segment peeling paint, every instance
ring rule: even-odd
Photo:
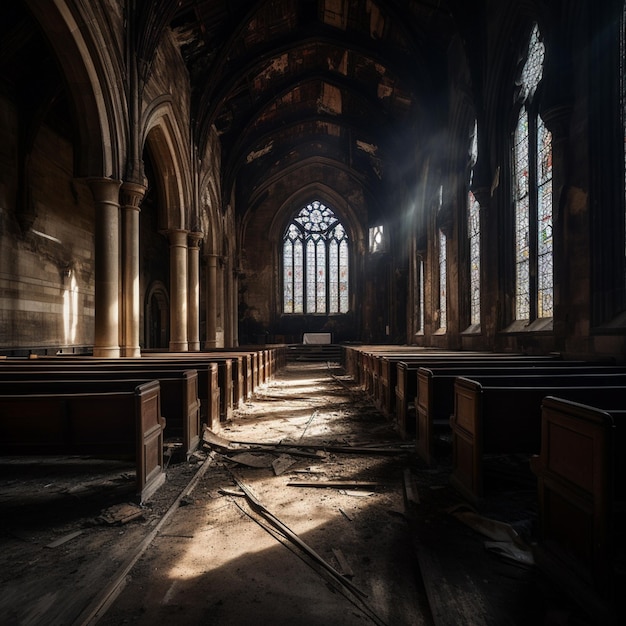
[[[378,98],[382,99],[390,97],[393,93],[393,88],[389,85],[382,82],[378,84],[378,89],[377,94]]]
[[[369,0],[368,1],[365,8],[370,15],[370,36],[374,39],[382,39],[383,33],[384,33],[385,21],[377,4]]]
[[[262,73],[263,76],[270,77],[277,74],[284,74],[288,68],[289,62],[288,54],[285,53],[280,56],[274,59],[269,65]]]
[[[339,88],[333,85],[326,83],[322,83],[322,92],[318,101],[318,112],[325,112],[334,115],[342,114],[342,94]]]
[[[378,149],[378,146],[359,140],[357,140],[356,143],[357,148],[371,155],[375,155]]]
[[[273,140],[264,147],[256,151],[253,151],[248,154],[246,158],[246,163],[250,163],[256,159],[269,153],[273,148]]]
[[[344,51],[342,55],[341,59],[337,65],[331,57],[327,57],[327,65],[329,70],[334,71],[343,75],[346,76],[348,75],[348,51]]]

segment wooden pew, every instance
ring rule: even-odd
[[[395,407],[395,418],[402,437],[407,438],[416,434],[416,423],[415,416],[410,413],[410,406],[414,401],[417,395],[417,374],[420,367],[461,367],[498,365],[504,367],[512,367],[540,365],[551,366],[562,362],[559,356],[552,355],[546,356],[526,356],[517,354],[487,353],[457,353],[452,356],[437,355],[427,359],[415,359],[407,361],[400,361],[396,363],[397,375],[395,393],[396,398]]]
[[[454,410],[454,384],[457,377],[475,378],[479,376],[481,381],[488,376],[499,377],[505,373],[509,377],[530,376],[529,384],[535,384],[532,377],[543,376],[570,375],[593,375],[610,377],[624,375],[626,367],[585,364],[581,362],[556,360],[552,362],[531,361],[513,361],[501,362],[495,367],[493,362],[481,364],[477,362],[451,368],[446,364],[420,367],[417,372],[417,392],[415,400],[416,412],[416,454],[429,465],[433,462],[433,451],[434,433],[436,428],[450,430],[450,417]]]
[[[477,504],[484,495],[483,476],[483,455],[493,453],[513,453],[536,454],[540,451],[541,431],[541,403],[547,395],[556,395],[575,401],[591,404],[610,402],[614,405],[619,405],[626,395],[626,385],[611,385],[610,381],[602,385],[599,380],[593,384],[581,382],[582,377],[571,376],[569,380],[541,386],[529,386],[523,377],[518,380],[504,377],[499,385],[492,382],[483,385],[480,381],[462,377],[456,378],[454,412],[450,419],[452,431],[452,470],[450,481],[455,488],[472,503]]]
[[[551,578],[561,584],[577,600],[583,602],[602,623],[616,623],[617,605],[623,606],[624,564],[626,557],[626,540],[623,533],[626,518],[626,399],[619,405],[613,405],[605,398],[600,398],[602,408],[582,404],[561,398],[547,396],[542,403],[541,450],[539,455],[531,458],[531,468],[538,480],[539,521],[538,526],[538,542],[535,549],[536,562]]]
[[[211,362],[217,363],[218,369],[219,405],[220,421],[224,422],[230,420],[234,409],[238,409],[243,401],[243,376],[242,365],[243,357],[239,355],[217,355],[206,353],[188,353],[182,352],[168,353],[151,351],[145,354],[143,361],[147,360],[165,362],[171,361],[182,362],[187,361],[190,367]]]
[[[396,397],[398,382],[398,363],[415,364],[440,360],[461,360],[465,359],[474,360],[503,359],[507,360],[512,359],[552,360],[558,357],[553,355],[547,356],[527,357],[521,354],[511,353],[497,353],[482,351],[438,351],[432,350],[423,351],[417,353],[405,351],[398,353],[393,352],[375,353],[372,360],[373,377],[373,384],[372,395],[376,406],[387,416],[393,416],[396,411]]]
[[[196,370],[164,372],[160,371],[150,372],[145,375],[140,371],[130,371],[130,378],[117,371],[93,371],[87,368],[74,372],[53,368],[35,371],[9,372],[0,371],[0,395],[67,394],[125,391],[133,389],[146,382],[156,379],[160,384],[160,399],[161,413],[165,420],[164,440],[181,437],[184,454],[189,454],[196,450],[200,441],[200,403],[198,397],[198,378]]]
[[[163,459],[163,436],[164,420],[161,414],[159,381],[151,381],[128,391],[75,394],[33,394],[0,396],[0,455],[104,455],[119,458],[134,458],[136,467],[136,489],[141,501],[147,500],[164,482]]]
[[[145,369],[156,368],[165,370],[175,368],[180,370],[187,369],[197,369],[199,379],[199,398],[201,402],[201,417],[204,423],[218,423],[228,418],[232,412],[232,361],[223,357],[209,358],[189,355],[200,353],[150,353],[151,358],[137,357],[126,357],[122,359],[117,359],[70,355],[40,357],[33,361],[38,364],[45,363],[59,364],[59,362],[74,365],[78,364],[93,368],[98,367],[106,369],[132,369],[137,367]],[[217,371],[214,375],[212,363],[216,365]],[[217,384],[212,380],[217,375]]]
[[[68,378],[79,372],[107,372],[106,376],[110,379],[123,377],[152,379],[169,378],[182,374],[185,370],[194,369],[198,372],[197,389],[201,412],[201,421],[219,428],[220,419],[219,406],[220,391],[218,383],[218,367],[216,363],[210,362],[202,363],[169,359],[164,361],[143,359],[95,359],[91,357],[48,357],[41,359],[0,361],[0,379],[7,378],[10,371],[23,371],[32,372],[34,376],[38,370],[43,372],[55,368],[68,374],[58,374],[57,378]]]

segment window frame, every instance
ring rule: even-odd
[[[350,237],[344,224],[334,210],[318,197],[302,204],[298,212],[293,215],[282,231],[280,255],[281,314],[289,316],[337,316],[350,314],[351,275],[352,277]],[[294,294],[291,310],[287,310],[286,289],[286,251],[285,244],[289,238],[293,244],[299,240],[301,248],[302,270],[301,280],[302,310],[296,310],[297,306]],[[311,240],[316,248],[321,242],[324,253],[324,310],[318,310],[318,290],[316,284],[314,311],[309,310],[310,298],[307,294],[307,286],[310,282],[309,253]],[[306,209],[311,212],[321,207],[329,212],[333,221],[325,228],[319,231],[311,231],[298,219]],[[331,262],[331,247],[336,242],[337,267],[336,294],[337,310],[332,310],[331,288],[333,284],[330,268]],[[292,294],[296,292],[295,266],[291,266],[294,273],[291,279]],[[336,228],[342,228],[342,237],[336,237]],[[293,228],[299,233],[297,238],[290,237]],[[346,295],[342,296],[342,282],[346,283]],[[346,276],[344,282],[341,278],[342,269],[345,269]],[[291,259],[295,258],[293,245]],[[316,264],[318,260],[317,253],[314,253]],[[346,308],[341,308],[344,301]],[[315,278],[315,284],[320,279]]]
[[[549,296],[552,301],[551,314],[547,316],[540,316],[539,236],[540,232],[539,220],[540,210],[540,184],[538,167],[540,163],[539,146],[539,129],[542,125],[550,136],[550,162],[552,158],[553,147],[550,132],[540,114],[541,90],[543,78],[544,57],[541,59],[541,75],[536,85],[529,88],[522,83],[511,139],[511,201],[512,219],[513,293],[511,316],[514,324],[530,327],[534,324],[543,325],[552,321],[554,314],[554,235],[552,231],[550,251],[551,263]],[[526,243],[527,257],[527,294],[527,302],[528,317],[522,316],[519,305],[520,287],[518,278],[521,264],[518,246],[518,207],[525,199],[527,203]],[[524,163],[527,177],[525,195],[519,194],[516,157],[518,146],[518,131],[523,114],[527,117],[526,154],[527,159]],[[524,68],[528,62],[533,35],[537,30],[538,40],[543,41],[538,24],[534,24],[528,39],[528,48]],[[547,182],[550,186],[550,222],[552,230],[554,209],[552,181],[553,173]]]

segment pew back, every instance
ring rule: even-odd
[[[573,376],[568,385],[535,387],[528,386],[522,379],[517,385],[508,383],[498,386],[487,386],[476,380],[460,377],[455,381],[455,399],[454,412],[450,419],[452,431],[452,467],[451,482],[468,500],[477,503],[483,495],[483,472],[482,463],[483,455],[489,453],[514,453],[535,454],[540,450],[541,432],[541,403],[547,395],[557,395],[576,401],[604,405],[609,402],[616,406],[623,404],[626,397],[626,387],[606,385],[582,386]]]
[[[135,458],[137,492],[143,502],[163,484],[165,477],[163,470],[163,435],[164,421],[161,414],[160,401],[160,386],[157,380],[137,386],[133,391],[73,394],[0,395],[0,454],[10,455],[53,454],[100,455]]]

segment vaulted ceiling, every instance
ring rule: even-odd
[[[463,29],[479,3],[470,0],[215,0],[128,0],[124,9],[134,16],[130,21],[137,56],[146,78],[158,47],[167,29],[171,31],[188,69],[192,91],[192,123],[199,155],[205,154],[214,127],[221,145],[223,203],[228,203],[235,192],[237,209],[245,211],[252,198],[258,198],[270,183],[301,170],[300,184],[307,185],[305,164],[320,163],[342,171],[364,189],[364,194],[383,205],[414,152],[427,133],[446,116],[447,51],[459,28]],[[0,76],[10,77],[9,84],[20,85],[27,103],[30,78],[40,70],[44,41],[40,34],[33,45],[26,39],[36,31],[19,25],[32,23],[22,3],[10,3],[7,29],[0,26],[2,55]],[[60,85],[58,71],[49,70],[51,87]],[[47,102],[64,102],[53,94]]]
[[[433,111],[438,112],[446,70],[446,49],[453,35],[455,21],[445,0],[256,0],[181,0],[165,12],[190,73],[193,93],[192,115],[201,152],[207,141],[211,127],[215,126],[222,146],[223,190],[226,199],[235,188],[240,208],[270,180],[311,160],[321,159],[347,171],[375,197],[384,197],[407,151],[419,140],[420,126],[431,124]]]

